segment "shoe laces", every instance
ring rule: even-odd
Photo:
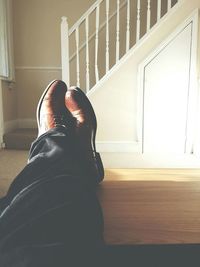
[[[72,117],[70,119],[68,116],[64,115],[53,115],[53,117],[54,123],[56,127],[59,126],[70,127],[74,125],[76,120],[76,119]]]
[[[66,123],[67,121],[66,116],[62,115],[54,115],[53,117],[54,123],[56,127],[58,126],[62,126],[66,127]]]

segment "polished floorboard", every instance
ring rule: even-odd
[[[97,193],[103,210],[105,226],[104,237],[107,244],[105,262],[102,266],[117,266],[124,267],[128,266],[141,267],[184,267],[200,267],[200,169],[107,169],[105,173],[105,180],[97,187]],[[10,168],[10,163],[6,169],[6,156],[1,158],[0,179],[0,196],[5,194],[9,185],[19,170],[24,164],[26,155],[13,155],[13,168]],[[20,156],[19,160],[20,164],[16,164],[16,156]],[[10,160],[12,160],[10,153],[9,155]]]
[[[103,210],[105,225],[105,230],[104,234],[106,243],[119,245],[162,244],[200,244],[200,169],[114,169],[106,171],[106,177],[104,181],[98,188],[98,194]]]
[[[200,244],[200,169],[107,169],[105,173],[105,179],[98,187],[97,192],[103,210],[105,225],[104,237],[107,245],[136,245],[177,244]],[[0,196],[4,195],[14,177],[23,166],[25,162],[26,155],[14,155],[10,152],[3,157],[2,152],[0,171]],[[6,157],[9,156],[10,162],[13,157],[13,164],[6,165]],[[18,165],[15,159],[18,159]]]
[[[125,266],[144,267],[200,267],[200,169],[110,169],[106,171],[106,176],[104,182],[98,187],[98,195],[103,209],[105,224],[104,238],[107,244],[105,262],[104,266],[127,267]]]

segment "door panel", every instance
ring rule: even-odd
[[[143,121],[143,152],[168,153],[185,153],[187,122],[189,86],[190,68],[191,61],[192,24],[191,22],[187,27],[172,40],[163,50],[159,52],[145,68],[144,98],[143,109],[144,120]]]

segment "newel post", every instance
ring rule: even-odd
[[[66,86],[70,86],[70,80],[69,63],[69,29],[67,19],[68,18],[63,16],[61,19],[61,55],[62,73],[62,80],[68,85]]]

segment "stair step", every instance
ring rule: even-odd
[[[4,134],[3,140],[5,144],[5,148],[8,149],[25,150],[29,150],[32,142],[34,141],[37,136],[37,129],[28,129],[24,128],[22,129],[16,129],[8,133]]]

